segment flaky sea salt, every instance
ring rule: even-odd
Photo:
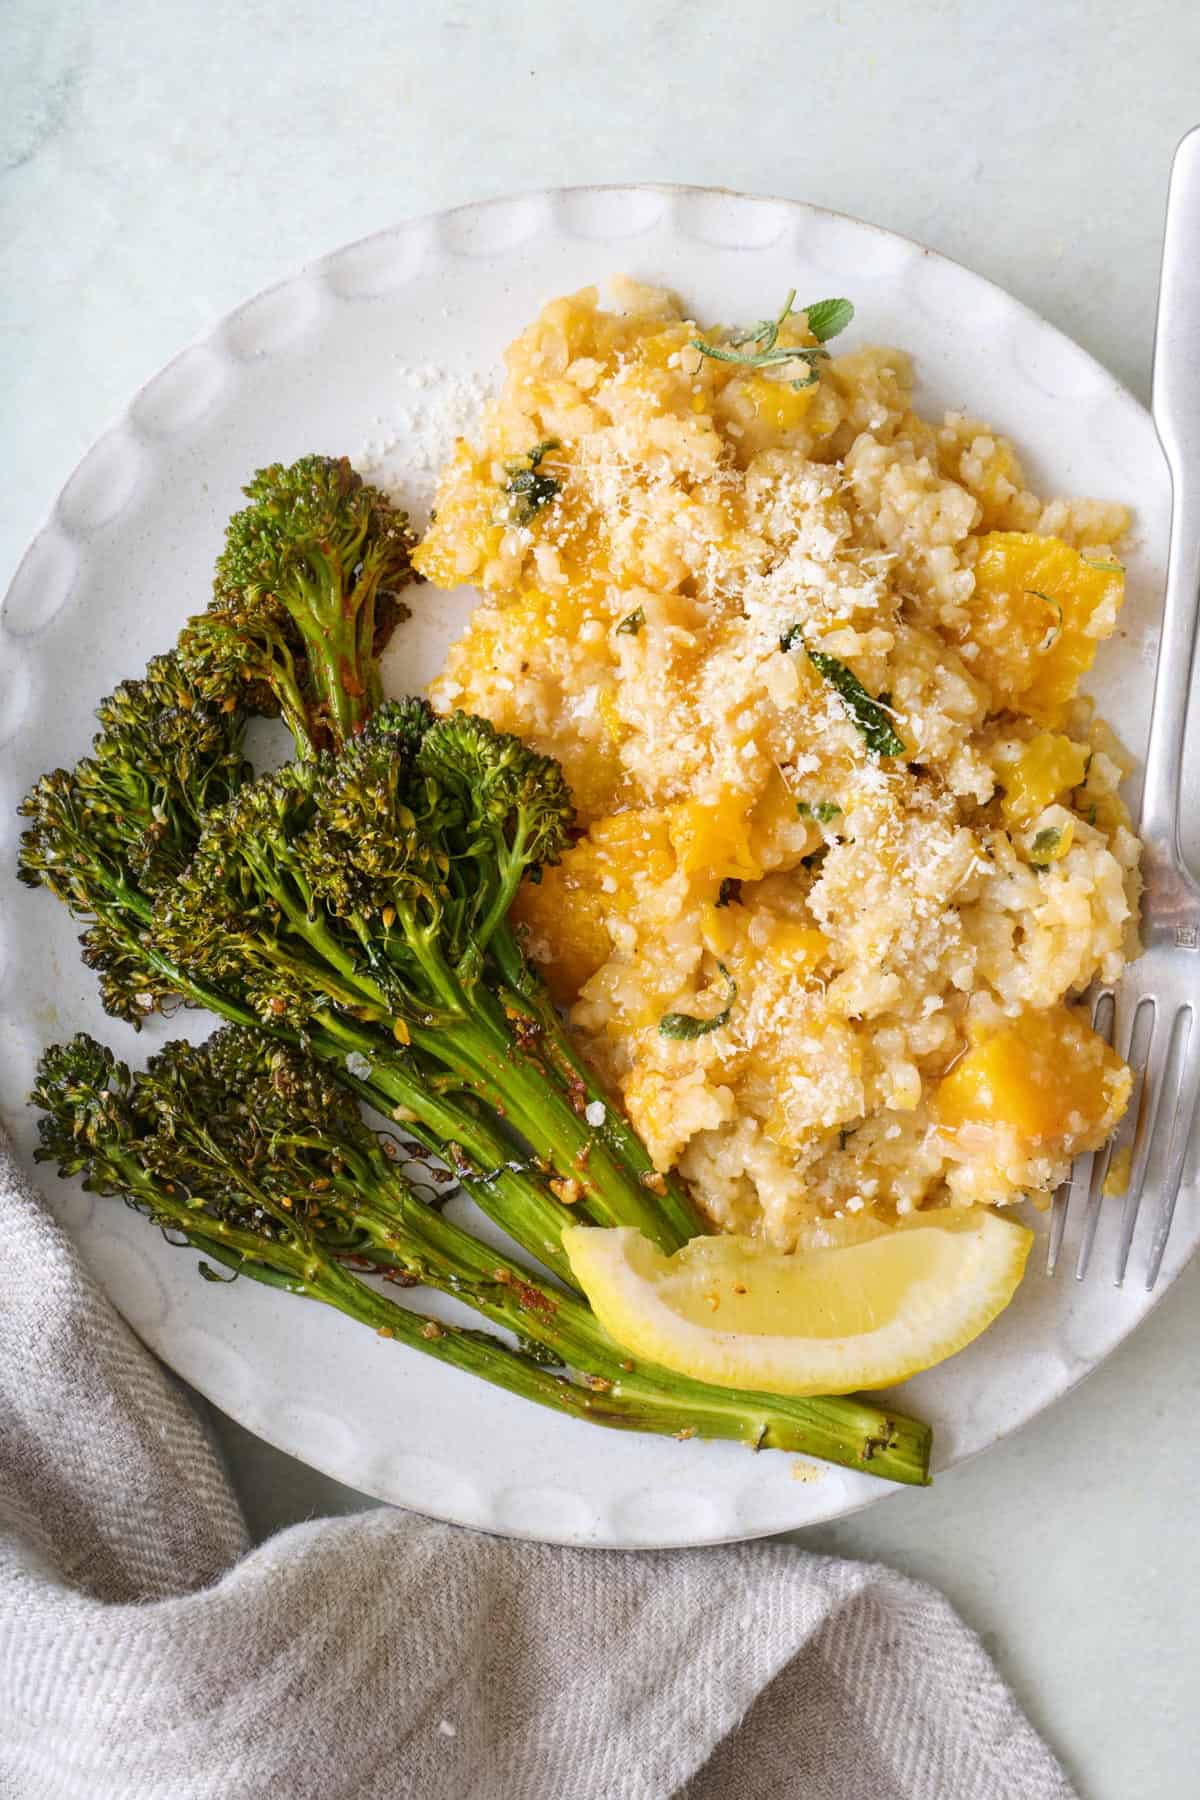
[[[588,1124],[594,1128],[599,1128],[605,1123],[606,1109],[604,1103],[599,1101],[592,1101],[585,1108],[585,1118]]]
[[[353,460],[362,473],[407,509],[415,525],[423,529],[428,520],[437,475],[451,455],[456,439],[473,434],[491,387],[489,379],[472,370],[449,368],[434,364],[408,365],[398,361],[390,376],[381,370],[384,409],[376,418],[377,433],[366,440]],[[395,395],[394,403],[387,399],[389,384]]]

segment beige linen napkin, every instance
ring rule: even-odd
[[[293,1527],[251,1550],[237,1503],[188,1399],[122,1323],[0,1144],[0,1795],[9,1800],[398,1800],[937,1800],[1072,1800],[1066,1777],[1021,1714],[977,1641],[936,1592],[885,1570],[764,1544],[662,1554],[572,1551],[508,1542],[389,1510]]]

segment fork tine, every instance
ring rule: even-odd
[[[1078,1281],[1084,1278],[1090,1264],[1102,1207],[1104,1180],[1108,1169],[1113,1147],[1113,1139],[1099,1148],[1090,1159],[1087,1203],[1084,1218],[1084,1226],[1076,1263],[1075,1276]]]
[[[1086,1186],[1087,1198],[1083,1229],[1075,1269],[1076,1280],[1083,1280],[1090,1263],[1099,1220],[1103,1181],[1106,1174],[1111,1153],[1111,1144],[1105,1144],[1090,1156],[1081,1157],[1076,1163],[1073,1173],[1072,1194],[1077,1187],[1082,1193]],[[1093,1026],[1099,1035],[1111,1044],[1115,1019],[1115,999],[1111,989],[1101,989],[1095,994],[1092,1014]]]
[[[1061,1250],[1073,1191],[1078,1175],[1078,1164],[1056,1190],[1053,1197],[1046,1266],[1047,1277],[1054,1275]]]
[[[1148,1007],[1150,1018],[1150,1033],[1145,1057],[1141,1064],[1141,1078],[1137,1098],[1131,1164],[1122,1217],[1115,1278],[1118,1287],[1123,1284],[1140,1206],[1161,1098],[1165,1071],[1171,1045],[1174,1021],[1161,1018],[1158,1000],[1145,995],[1132,1010],[1135,1019],[1141,1004]]]
[[[1175,1096],[1175,1107],[1167,1163],[1164,1171],[1158,1212],[1146,1275],[1146,1291],[1151,1291],[1156,1284],[1169,1237],[1190,1140],[1190,1128],[1196,1105],[1196,1091],[1200,1076],[1200,1024],[1193,1009],[1187,1008],[1180,1016],[1186,1015],[1187,1036],[1181,1050]]]

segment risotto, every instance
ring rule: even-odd
[[[1112,981],[1136,949],[1138,845],[1117,788],[1129,763],[1076,687],[1119,616],[1126,510],[1106,501],[1040,499],[1028,490],[1014,448],[983,424],[955,413],[936,424],[913,413],[911,361],[896,348],[826,353],[816,308],[744,331],[700,330],[668,292],[616,280],[614,311],[591,288],[551,303],[507,351],[504,387],[485,412],[480,443],[459,442],[440,479],[434,516],[416,562],[436,585],[475,584],[483,599],[431,692],[435,707],[475,710],[559,759],[577,797],[579,841],[517,904],[529,952],[662,1170],[678,1167],[718,1225],[790,1247],[799,1228],[820,1216],[869,1213],[888,1221],[927,1206],[1005,1203],[1048,1195],[1075,1155],[1104,1141],[1127,1104],[1131,1076],[1073,1002],[1094,977]]]

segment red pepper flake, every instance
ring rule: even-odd
[[[567,1087],[567,1097],[572,1109],[577,1115],[581,1116],[585,1113],[589,1098],[586,1083],[576,1072],[572,1071],[568,1076]]]
[[[519,1301],[523,1309],[536,1312],[551,1318],[557,1311],[557,1304],[552,1298],[540,1289],[528,1284],[516,1283],[516,1290]]]

